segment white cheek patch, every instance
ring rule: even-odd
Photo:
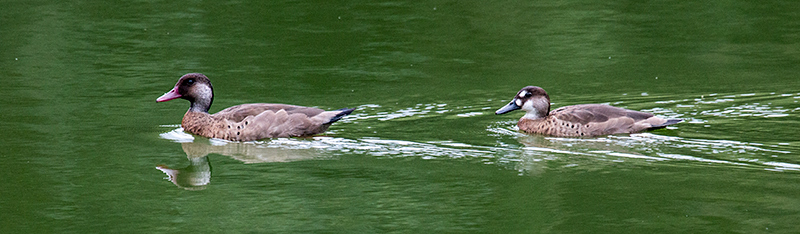
[[[542,117],[540,116],[539,116],[537,111],[534,109],[532,101],[528,101],[520,108],[525,111],[526,111],[526,115],[522,117],[529,119],[538,119]]]
[[[523,91],[519,93],[518,97],[520,98],[524,98],[528,93],[528,91]]]
[[[527,101],[529,102],[525,102],[524,105],[520,105],[522,110],[529,111],[530,111],[534,110],[533,106],[533,102],[531,101]]]
[[[516,99],[515,102],[516,105],[521,107],[522,105],[522,100],[520,99]]]

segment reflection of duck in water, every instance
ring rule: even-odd
[[[255,163],[286,162],[324,158],[316,149],[289,149],[267,144],[242,143],[232,142],[226,142],[214,139],[210,140],[204,138],[200,138],[192,142],[185,142],[181,144],[183,150],[186,154],[189,161],[189,166],[182,168],[172,168],[162,165],[155,167],[169,176],[169,180],[179,187],[189,190],[200,190],[205,189],[205,186],[210,183],[211,173],[211,167],[208,158],[208,154],[219,154],[231,157],[245,163]]]
[[[199,157],[194,157],[188,156],[189,161],[189,165],[183,168],[177,169],[170,168],[164,165],[158,165],[156,168],[160,170],[169,176],[168,180],[169,180],[178,187],[188,190],[200,190],[205,189],[205,186],[210,183],[211,171],[211,167],[207,156]]]

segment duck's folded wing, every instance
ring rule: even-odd
[[[600,104],[587,104],[583,105],[579,105],[563,107],[553,111],[557,119],[576,124],[580,124],[578,128],[587,133],[593,135],[602,135],[622,133],[630,133],[642,131],[664,123],[666,120],[654,116],[653,114],[631,110]]]
[[[355,109],[343,109],[331,111],[325,111],[321,109],[308,107],[280,104],[246,104],[232,107],[231,107],[214,114],[214,118],[218,119],[225,124],[217,135],[224,139],[239,141],[248,141],[269,138],[308,136],[323,133],[334,122],[351,113]]]
[[[551,114],[557,115],[559,119],[584,124],[595,122],[603,122],[611,120],[609,119],[622,118],[629,118],[635,121],[641,121],[653,117],[653,114],[631,110],[600,104],[585,104],[583,105],[566,106],[553,111]]]

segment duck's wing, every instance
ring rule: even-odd
[[[307,136],[322,133],[334,122],[351,113],[355,109],[343,109],[332,111],[326,111],[316,108],[279,104],[245,104],[225,109],[215,114],[214,117],[224,123],[218,135],[221,135],[223,139],[242,141],[249,141],[267,138],[286,137]]]
[[[555,118],[569,125],[570,124],[576,125],[576,131],[584,132],[587,135],[601,135],[623,133],[633,133],[655,128],[665,127],[666,125],[676,123],[680,121],[673,122],[657,117],[649,113],[631,110],[600,104],[586,104],[582,105],[566,106],[555,110],[550,113]]]
[[[561,107],[551,112],[550,114],[555,116],[562,120],[576,123],[585,124],[595,122],[597,123],[609,121],[610,119],[623,118],[629,118],[635,121],[641,121],[653,117],[653,114],[625,109],[601,104],[584,104],[582,105],[577,105]]]

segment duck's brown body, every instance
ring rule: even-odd
[[[334,122],[351,113],[355,109],[344,109],[329,111],[316,108],[282,104],[269,104],[265,103],[243,104],[227,108],[213,115],[207,112],[213,99],[213,92],[208,78],[198,73],[191,73],[181,77],[174,89],[156,100],[160,102],[183,97],[191,102],[190,108],[183,117],[181,124],[185,131],[206,137],[237,141],[249,141],[267,138],[273,138],[307,136],[323,133]]]
[[[234,141],[249,141],[267,138],[277,138],[307,136],[323,133],[330,125],[328,121],[336,115],[338,111],[327,112],[316,108],[279,104],[245,104],[228,108],[214,114],[210,114],[203,112],[197,112],[187,111],[182,120],[182,127],[187,131],[199,135],[211,138],[216,138]]]
[[[540,87],[528,86],[519,91],[517,95],[509,104],[498,110],[495,114],[503,114],[514,110],[521,109],[526,111],[526,115],[521,118],[517,124],[520,130],[532,134],[538,134],[562,137],[582,137],[629,133],[635,133],[664,127],[683,121],[679,119],[665,119],[657,117],[652,114],[600,104],[586,104],[567,106],[550,111],[550,99],[546,92]]]
[[[565,106],[550,112],[545,118],[535,119],[521,118],[517,124],[520,130],[533,134],[539,134],[555,136],[575,137],[607,135],[625,133],[635,133],[655,128],[664,127],[667,120],[656,117],[649,113],[635,111],[606,105],[596,104],[582,104],[584,105]]]

